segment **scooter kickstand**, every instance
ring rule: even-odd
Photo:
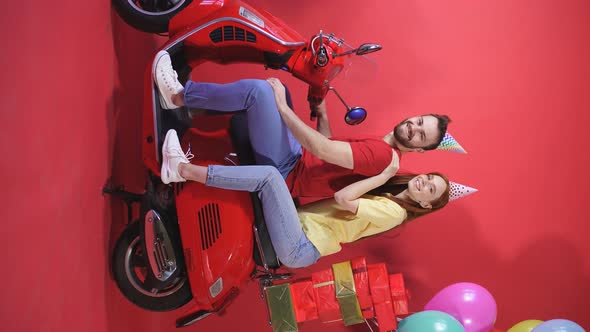
[[[103,195],[105,194],[114,196],[122,199],[127,207],[127,214],[128,224],[132,223],[133,218],[132,207],[134,203],[138,203],[142,201],[143,194],[139,194],[130,192],[124,190],[124,186],[109,187],[108,185],[105,185],[102,190]]]

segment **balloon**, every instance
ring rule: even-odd
[[[576,323],[569,320],[561,319],[554,319],[552,320],[546,321],[540,324],[531,331],[534,332],[586,332],[581,326]]]
[[[498,329],[494,329],[489,332],[505,332],[503,331]]]
[[[400,321],[397,332],[463,332],[465,331],[462,325],[453,317],[445,313],[438,311],[422,311],[407,317]]]
[[[509,329],[507,332],[530,332],[537,326],[544,322],[541,320],[526,320],[518,323]]]
[[[497,312],[497,308],[496,303],[493,297],[485,288],[473,283],[456,283],[445,288],[435,295],[425,306],[425,310],[435,310],[447,313],[457,319],[464,327],[466,332],[488,332],[493,330]]]

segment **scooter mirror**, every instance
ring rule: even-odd
[[[371,53],[378,51],[382,49],[382,46],[378,44],[374,44],[368,43],[367,44],[363,44],[356,50],[356,54],[359,55],[363,55]]]
[[[365,120],[367,116],[367,112],[364,108],[358,107],[353,107],[348,110],[345,116],[345,122],[349,125],[357,125],[361,123]]]

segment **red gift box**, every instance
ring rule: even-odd
[[[375,313],[378,323],[379,327],[379,331],[382,332],[392,331],[397,329],[397,321],[395,316],[393,313],[393,307],[391,302],[386,302],[378,304],[374,304]]]
[[[367,266],[366,261],[364,257],[359,257],[352,260],[351,259],[351,263],[355,285],[356,292],[362,314],[365,319],[373,318],[375,315],[373,307],[373,304],[369,287],[369,282]]]
[[[379,331],[383,332],[397,329],[397,323],[393,308],[393,305],[391,299],[391,293],[389,285],[389,278],[385,264],[381,263],[382,264],[368,264],[368,273],[370,290],[373,301],[375,312],[375,314],[379,324]]]
[[[394,312],[397,315],[409,315],[408,305],[409,297],[409,293],[405,286],[403,276],[400,272],[397,274],[393,274],[389,276],[389,280],[392,300]]]
[[[290,283],[290,288],[293,305],[295,313],[296,319],[298,323],[311,320],[318,318],[318,314],[314,291],[313,285],[312,281],[308,280],[306,281],[299,281],[295,283]]]
[[[335,292],[334,277],[332,269],[327,269],[312,274],[312,280],[318,314],[320,320],[325,323],[342,320],[340,308],[336,298]]]

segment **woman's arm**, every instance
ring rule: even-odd
[[[391,163],[379,174],[351,184],[335,193],[334,198],[339,205],[345,209],[356,214],[358,209],[360,197],[370,191],[384,184],[392,177],[396,174],[399,169],[399,158],[396,152],[393,151]]]

